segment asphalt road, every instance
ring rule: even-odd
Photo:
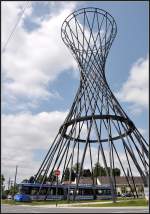
[[[122,208],[124,207],[110,208],[83,208],[66,207],[68,208],[62,207],[46,207],[40,206],[42,207],[37,206],[15,205],[1,205],[1,213],[149,213],[149,212],[148,208],[140,207],[134,207],[128,208],[130,207]]]

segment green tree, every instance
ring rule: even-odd
[[[113,168],[112,172],[114,174],[112,175],[119,176],[121,175],[121,172],[119,168]]]
[[[54,173],[53,171],[53,174],[48,177],[50,178],[47,178],[47,181],[52,182],[54,182],[58,179],[57,178]]]
[[[5,179],[3,174],[1,174],[1,184],[3,187]]]
[[[75,163],[72,168],[73,168],[74,172],[79,174],[80,168],[81,168],[81,164],[78,162],[79,163]]]
[[[121,172],[119,168],[113,168],[112,171],[112,175],[116,176],[120,176]],[[108,173],[110,176],[110,171],[111,171],[110,167],[108,167]]]
[[[70,172],[69,168],[66,168],[65,172],[64,173],[64,181],[68,181],[69,179]]]
[[[93,169],[94,175],[94,177],[101,176],[106,176],[107,175],[106,171],[107,170],[98,163],[96,163]],[[120,176],[121,172],[119,168],[113,168],[112,170],[112,174],[115,176]],[[109,166],[108,168],[107,166],[108,173],[110,176],[110,171],[111,171]]]
[[[68,168],[67,167],[64,173],[64,181],[68,181],[70,178],[70,169]],[[76,174],[72,168],[71,173],[71,181],[74,181],[76,176]]]
[[[74,181],[76,176],[76,174],[72,168],[71,173],[71,181]]]
[[[4,192],[4,183],[5,179],[3,174],[1,174],[1,193],[3,196]]]
[[[19,190],[18,185],[14,185],[16,186],[11,186],[9,192],[10,195],[16,195],[14,194],[18,193]]]
[[[92,175],[91,171],[89,170],[91,169],[84,169],[83,172],[83,177],[91,177]]]
[[[31,176],[29,179],[29,183],[34,183],[34,176]]]
[[[4,191],[4,195],[8,196],[6,195],[8,195],[10,190],[9,191],[8,189]]]
[[[96,163],[95,164],[95,165],[93,169],[94,178],[95,177],[102,176],[106,176],[106,172],[105,168],[103,168],[98,162]]]
[[[46,175],[44,176],[45,175],[40,175],[37,180],[38,183],[42,183],[43,181],[44,185],[48,180],[48,179]],[[50,179],[49,180],[50,182]]]
[[[24,181],[23,179],[21,183],[29,183],[29,180],[28,179],[24,179]]]

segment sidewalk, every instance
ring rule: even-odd
[[[75,207],[79,205],[93,204],[101,204],[114,203],[111,201],[106,201],[102,202],[87,202],[83,203],[85,202],[81,203],[75,203],[63,204],[59,204],[59,207],[67,207],[65,206],[70,207]]]

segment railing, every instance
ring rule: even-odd
[[[94,200],[94,196],[92,195],[76,195],[75,200]],[[66,199],[64,197],[64,195],[57,195],[59,196],[53,195],[48,195],[46,200],[62,200]],[[29,195],[32,201],[33,200],[43,200],[45,199],[45,195],[38,195],[40,196],[34,195]],[[100,195],[102,196],[97,195],[96,198],[98,200],[104,199],[105,200],[110,199],[113,197],[110,195]],[[70,200],[73,200],[73,195],[70,195]]]
[[[92,195],[76,195],[75,200],[93,200],[94,198],[94,196]],[[70,195],[70,200],[73,200],[73,195]]]
[[[46,200],[63,200],[64,199],[64,195],[57,195],[59,196],[53,195],[48,195]],[[32,201],[33,200],[44,200],[45,199],[45,195],[37,195],[39,196],[35,195],[29,195]]]

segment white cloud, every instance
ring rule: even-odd
[[[60,9],[54,14],[49,13],[49,16],[44,19],[37,20],[32,14],[33,6],[27,9],[23,19],[19,23],[16,30],[13,38],[11,39],[2,55],[2,69],[3,73],[2,92],[5,96],[5,100],[9,102],[7,97],[11,95],[13,99],[17,98],[22,97],[26,98],[30,100],[45,99],[56,96],[52,92],[48,91],[48,87],[49,83],[55,80],[61,72],[68,69],[72,69],[76,67],[75,62],[73,58],[65,46],[61,38],[61,34],[60,34],[62,22],[72,11],[75,7],[77,3],[73,2],[69,4],[64,2],[63,7],[57,7]],[[17,19],[16,14],[18,15],[21,11],[20,4],[8,2],[5,6],[5,4],[2,5],[2,46],[4,43],[4,41],[8,36],[11,30],[11,26],[13,26]],[[29,32],[25,29],[23,24],[25,19],[27,16],[31,18],[33,23],[34,21],[39,22],[40,26]]]
[[[19,164],[18,173],[18,182],[25,178],[30,176],[37,172],[37,171],[40,166],[42,160],[38,161],[34,161],[34,155],[36,155],[35,150],[39,150],[43,149],[47,152],[57,133],[61,124],[62,124],[66,116],[67,112],[60,112],[57,111],[53,112],[42,112],[36,115],[29,113],[24,113],[13,115],[2,115],[2,171],[8,180],[9,175],[12,179],[14,175],[15,166]]]
[[[146,129],[142,128],[138,128],[139,131],[143,136],[148,143],[149,141],[149,131]]]
[[[17,32],[19,28],[20,30],[20,24],[22,23],[22,19],[19,19],[19,18],[24,7],[26,7],[26,9],[22,18],[25,18],[23,17],[31,15],[32,11],[32,7],[30,7],[30,5],[23,1],[12,1],[14,2],[8,1],[3,1],[2,4],[2,11],[1,9],[2,15],[2,47],[4,46],[10,34],[10,33],[13,29],[16,23],[18,23],[16,30]],[[19,22],[17,21],[20,20]]]
[[[143,109],[147,109],[148,107],[148,92],[149,84],[148,79],[149,75],[148,73],[149,69],[148,64],[148,55],[145,59],[143,58],[140,59],[135,62],[132,67],[130,71],[129,76],[127,80],[123,85],[119,92],[116,93],[116,95],[121,101],[130,103],[133,105],[129,108],[131,108],[131,111],[133,111],[133,108],[135,113],[140,113]]]

